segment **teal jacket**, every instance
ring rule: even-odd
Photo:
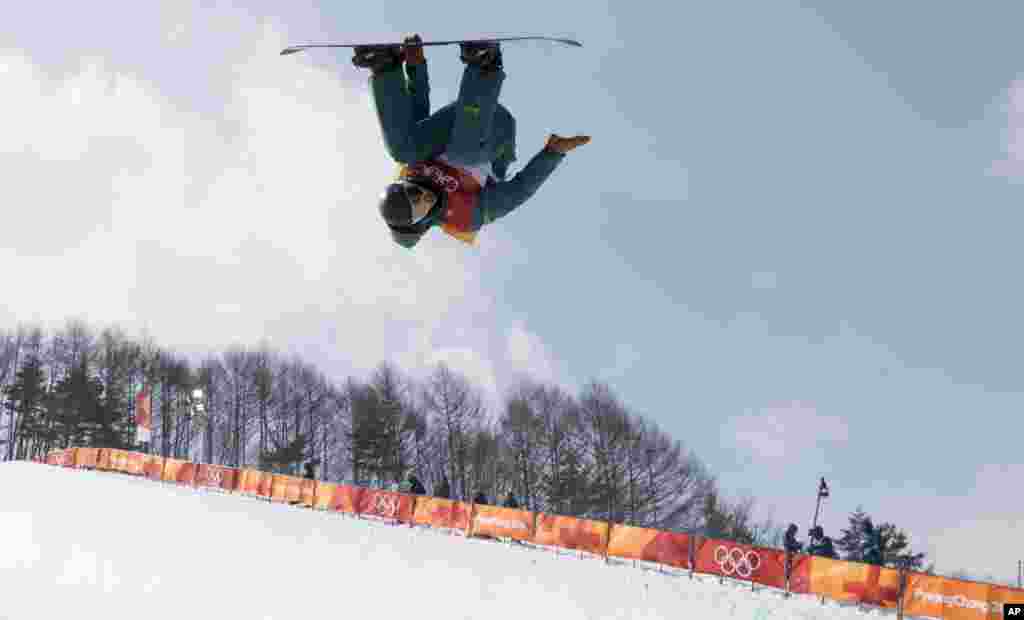
[[[430,160],[447,153],[456,116],[456,101],[430,114],[428,71],[425,65],[406,65],[406,74],[399,68],[371,76],[371,90],[388,154],[397,162],[408,165]],[[474,231],[503,217],[530,199],[564,158],[564,154],[544,149],[539,152],[512,179],[506,179],[509,165],[516,160],[515,120],[505,107],[498,104],[490,139],[481,147],[491,162],[495,178],[490,178],[480,192],[479,205],[474,217]],[[445,205],[442,192],[441,198],[425,219],[414,226],[400,229],[391,228],[393,239],[405,248],[412,248],[429,229],[444,222]]]

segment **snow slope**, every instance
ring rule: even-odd
[[[425,528],[397,526],[225,494],[213,493],[111,473],[81,471],[24,462],[0,463],[0,619],[25,620],[63,617],[146,620],[191,618],[244,619],[332,618],[415,619],[618,619],[785,620],[895,618],[883,610],[860,611],[807,596],[781,597],[781,593],[760,587],[753,593],[749,584],[719,583],[717,578],[670,574],[547,550],[458,537]]]

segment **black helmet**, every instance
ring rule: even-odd
[[[404,180],[388,185],[380,198],[378,207],[383,219],[392,227],[404,228],[413,225],[413,208],[412,204],[413,198],[417,192],[432,191],[427,185],[409,180]]]

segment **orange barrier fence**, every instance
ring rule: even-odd
[[[1024,603],[1024,589],[952,579],[912,572],[906,573],[903,589],[899,570],[802,554],[791,556],[787,582],[786,554],[782,551],[684,534],[557,515],[497,507],[298,478],[249,469],[242,470],[114,449],[68,448],[48,452],[43,461],[48,465],[122,472],[148,478],[263,497],[275,501],[295,503],[317,509],[390,519],[400,522],[454,530],[481,537],[507,537],[536,544],[580,550],[599,555],[646,561],[747,581],[802,594],[811,594],[839,601],[888,608],[902,607],[904,614],[949,620],[993,620],[1002,616],[1003,603]]]
[[[405,523],[413,523],[415,496],[394,492],[375,489],[364,489],[358,497],[357,504],[358,514],[390,519]]]
[[[98,452],[98,449],[94,448],[76,448],[74,451],[74,467],[79,468],[87,468],[92,469],[96,468]]]
[[[579,550],[603,556],[609,548],[609,533],[611,529],[607,522],[590,520],[543,513],[537,513],[533,542],[537,544]]]
[[[470,535],[496,538],[505,537],[523,541],[531,541],[534,534],[534,517],[535,513],[521,510],[474,504],[471,518]]]
[[[698,538],[695,551],[695,570],[704,573],[719,575],[741,580],[745,580],[781,589],[786,588],[786,554],[782,551],[742,544],[730,541],[708,538]],[[797,571],[805,571],[810,568],[805,563],[797,566]]]
[[[193,482],[196,487],[214,488],[226,491],[235,491],[239,482],[240,478],[238,470],[221,466],[206,464],[201,464],[197,466]]]
[[[666,532],[652,529],[615,524],[611,529],[607,552],[609,556],[636,560],[656,562],[671,566],[682,568],[689,568],[689,538],[686,534]]]
[[[415,504],[413,522],[420,525],[425,525],[441,529],[457,530],[466,533],[469,527],[472,508],[471,504],[448,499],[438,498],[427,496],[417,496]]]

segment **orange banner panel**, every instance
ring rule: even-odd
[[[666,532],[652,529],[615,524],[611,529],[608,547],[608,556],[655,562],[677,567],[689,568],[688,552],[689,538],[686,534]]]
[[[536,528],[533,538],[534,542],[541,545],[554,546],[570,549],[576,549],[603,556],[607,550],[609,542],[609,524],[605,522],[543,513],[537,513]]]
[[[415,496],[388,491],[373,489],[365,489],[359,496],[357,504],[359,514],[379,517],[387,519],[393,519],[406,523],[412,523],[413,519]]]
[[[812,558],[810,569],[810,592],[839,601],[860,603],[889,608],[896,608],[899,593],[898,572],[892,569],[860,563],[835,560],[816,556]]]
[[[312,507],[315,501],[317,480],[302,479],[300,487],[300,503],[307,507]]]
[[[197,464],[186,460],[181,466],[175,479],[177,483],[190,486],[193,485],[195,476],[197,469]]]
[[[146,461],[146,455],[138,452],[129,452],[126,456],[127,466],[125,472],[134,475],[143,475]]]
[[[280,474],[274,474],[272,481],[271,497],[274,502],[281,502],[296,503],[300,501],[301,497],[301,485],[302,479]]]
[[[320,507],[320,502],[325,501],[327,510],[352,514],[356,514],[358,510],[360,497],[364,490],[360,487],[342,484],[322,483],[318,485],[317,495],[318,507]]]
[[[430,526],[441,529],[452,529],[465,532],[469,526],[471,509],[471,505],[453,500],[426,496],[417,496],[415,504],[413,522],[417,524]]]
[[[97,461],[97,454],[98,450],[95,448],[74,448],[74,467],[79,468],[95,468]]]
[[[332,507],[332,501],[338,484],[325,482],[320,482],[316,487],[313,508],[320,510],[330,510]]]
[[[158,481],[162,480],[162,477],[165,458],[153,455],[145,456],[143,468],[144,474],[147,478]]]
[[[272,479],[271,484],[271,500],[277,502],[282,502],[286,501],[286,493],[288,480],[288,476],[280,474],[270,474]]]
[[[474,505],[474,511],[472,519],[471,535],[477,535],[493,537],[507,537],[519,540],[530,541],[533,537],[533,527],[534,513],[515,509],[504,508],[486,505]]]
[[[166,458],[164,464],[161,479],[166,482],[173,482],[177,481],[179,471],[186,461],[180,459]]]
[[[102,471],[109,471],[111,468],[111,449],[101,448],[98,451],[96,468]]]
[[[990,617],[1002,618],[1002,604],[995,602],[992,590],[999,587],[988,584],[911,573],[908,579],[907,592],[904,599],[905,613],[909,615],[925,614],[950,620],[986,620]]]
[[[1003,586],[992,585],[989,594],[990,611],[992,619],[1002,618],[1002,612],[1004,604],[1009,603],[1024,604],[1024,589],[1015,588]]]
[[[242,493],[248,495],[254,495],[258,492],[260,478],[262,473],[255,470],[245,469],[239,471],[240,479],[238,490]]]

